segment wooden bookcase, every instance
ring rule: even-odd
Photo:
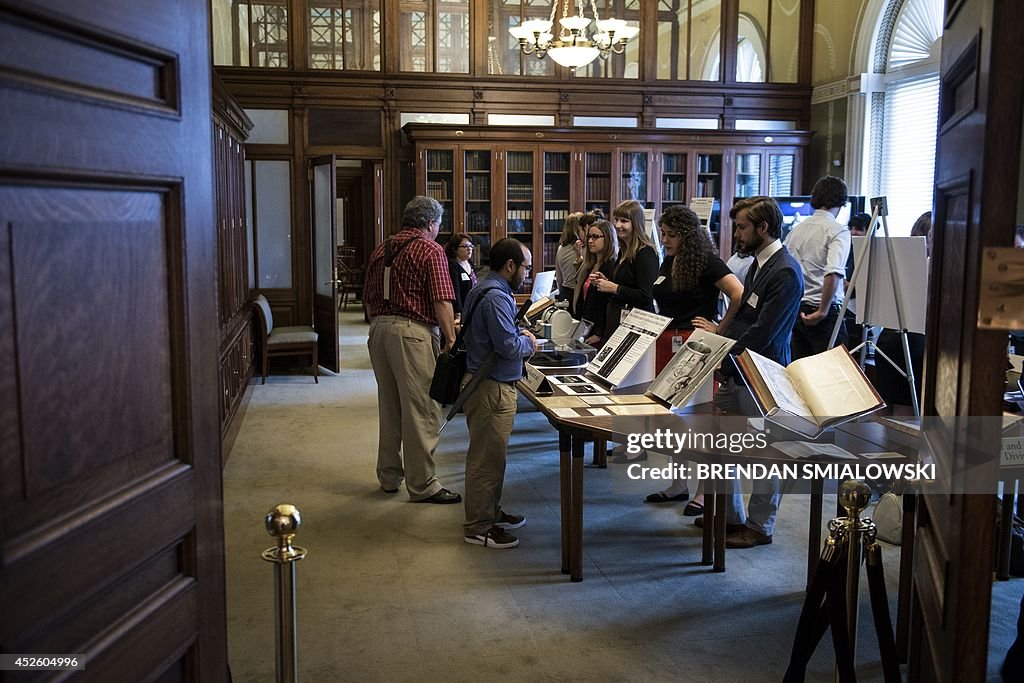
[[[532,250],[536,271],[551,269],[565,217],[571,212],[601,208],[608,217],[617,203],[634,198],[659,215],[671,205],[687,205],[694,196],[713,196],[719,207],[709,226],[724,258],[731,254],[732,231],[726,219],[734,198],[756,194],[792,195],[801,193],[801,168],[804,151],[812,134],[808,132],[701,131],[585,128],[579,129],[407,124],[404,133],[415,146],[417,192],[435,197],[444,204],[446,217],[437,241],[445,242],[453,231],[469,233],[477,244],[477,266],[486,266],[490,244],[507,236],[518,238]]]

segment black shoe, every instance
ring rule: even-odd
[[[647,495],[644,502],[651,503],[663,503],[687,501],[690,497],[688,492],[684,492],[672,495],[667,494],[663,492],[658,492]]]
[[[508,533],[501,528],[495,525],[490,528],[487,532],[483,534],[469,535],[464,537],[465,543],[481,545],[488,548],[503,549],[513,548],[519,545],[519,540],[514,536]]]
[[[510,514],[502,511],[500,520],[494,524],[494,526],[507,530],[520,528],[526,524],[526,516]]]
[[[625,464],[645,461],[649,458],[646,450],[642,450],[639,454],[631,455],[624,453],[611,458],[610,462],[617,464]],[[610,449],[608,452],[609,457],[614,452]]]
[[[428,498],[415,501],[413,502],[422,503],[445,504],[452,504],[461,502],[462,498],[460,494],[452,492],[443,488]]]
[[[384,493],[391,494],[397,493],[399,489],[397,488],[390,489],[382,487],[381,488],[381,489]]]
[[[703,504],[691,500],[685,507],[683,511],[683,516],[702,516],[704,512],[704,508]]]

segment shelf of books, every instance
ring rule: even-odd
[[[473,260],[474,266],[478,267],[483,263],[487,263],[491,241],[492,211],[491,175],[492,165],[492,153],[490,149],[474,150],[468,149],[463,151],[464,190],[465,212],[464,231],[470,236],[474,244]]]
[[[687,153],[661,153],[662,169],[661,208],[662,212],[671,205],[686,205],[687,195]]]
[[[610,217],[611,209],[611,163],[612,157],[610,152],[586,152],[584,158],[585,175],[584,182],[584,211],[591,211],[596,208],[600,208],[606,217]]]
[[[426,153],[427,158],[426,175],[426,194],[441,203],[444,211],[437,241],[444,244],[451,236],[454,217],[454,200],[455,178],[454,173],[455,151],[450,149],[428,149]]]
[[[620,159],[621,165],[621,174],[619,192],[619,201],[635,200],[641,203],[645,208],[649,208],[648,175],[648,160],[649,154],[645,152],[628,151],[621,153]]]
[[[507,235],[519,240],[533,252],[534,212],[534,151],[515,151],[511,150],[507,152],[505,173],[506,229]]]
[[[570,180],[571,155],[569,151],[544,152],[543,205],[543,232],[542,261],[540,270],[554,267],[558,244],[565,221],[573,209],[570,204],[571,189]]]
[[[717,244],[721,233],[721,205],[723,186],[723,153],[696,153],[696,179],[694,197],[706,197],[716,199],[715,206],[707,226]]]
[[[761,153],[737,152],[736,157],[736,173],[734,199],[745,198],[760,195],[761,179]]]

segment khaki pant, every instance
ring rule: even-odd
[[[371,323],[368,340],[369,354],[378,389],[379,433],[377,476],[382,488],[395,490],[405,478],[408,495],[413,501],[428,498],[442,489],[435,475],[434,452],[437,445],[440,407],[428,394],[439,349],[439,334],[436,328],[401,316],[376,316]]]
[[[469,432],[469,446],[467,451],[464,500],[466,517],[463,533],[467,536],[485,533],[501,518],[501,498],[506,465],[507,444],[512,431],[517,405],[517,392],[513,385],[485,378],[466,401],[464,408]]]

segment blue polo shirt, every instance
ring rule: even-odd
[[[475,373],[493,350],[497,359],[488,376],[493,380],[505,382],[520,380],[523,376],[523,360],[533,355],[533,343],[531,339],[520,334],[520,330],[515,321],[516,308],[512,290],[508,281],[492,271],[470,290],[463,305],[463,311],[469,313],[469,323],[465,336],[468,372]]]

